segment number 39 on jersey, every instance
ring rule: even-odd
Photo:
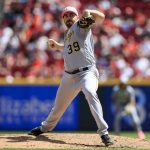
[[[73,42],[73,43],[68,45],[67,50],[68,48],[68,54],[70,54],[74,52],[75,51],[79,51],[80,50],[80,46],[78,42]]]

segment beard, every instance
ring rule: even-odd
[[[71,20],[67,20],[65,24],[67,27],[68,28],[69,28],[75,23]]]

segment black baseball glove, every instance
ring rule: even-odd
[[[95,21],[93,17],[94,16],[90,16],[86,17],[82,17],[78,22],[79,27],[83,28],[87,28],[88,27],[94,23],[95,23]]]

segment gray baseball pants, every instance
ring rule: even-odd
[[[95,66],[94,66],[89,69],[90,70],[80,72],[74,75],[64,72],[62,79],[62,80],[58,89],[55,101],[54,106],[51,111],[46,120],[41,123],[41,130],[44,132],[52,131],[65,111],[69,105],[78,93],[81,91],[83,92],[89,105],[91,112],[95,120],[98,127],[97,133],[101,136],[101,135],[108,134],[107,128],[108,130],[108,126],[107,124],[103,118],[103,114],[101,105],[96,92],[98,88],[98,83],[99,75],[98,71]]]

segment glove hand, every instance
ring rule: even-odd
[[[127,104],[125,107],[125,111],[128,115],[129,112],[129,115],[134,107],[132,104]]]
[[[94,17],[92,16],[88,10],[85,10],[82,18],[80,19],[79,23],[80,27],[84,28],[88,27],[94,23],[95,23]]]
[[[89,17],[82,17],[80,21],[79,20],[79,25],[83,28],[84,28],[88,27],[94,23],[95,23],[95,21],[93,17],[91,16],[87,16]]]

